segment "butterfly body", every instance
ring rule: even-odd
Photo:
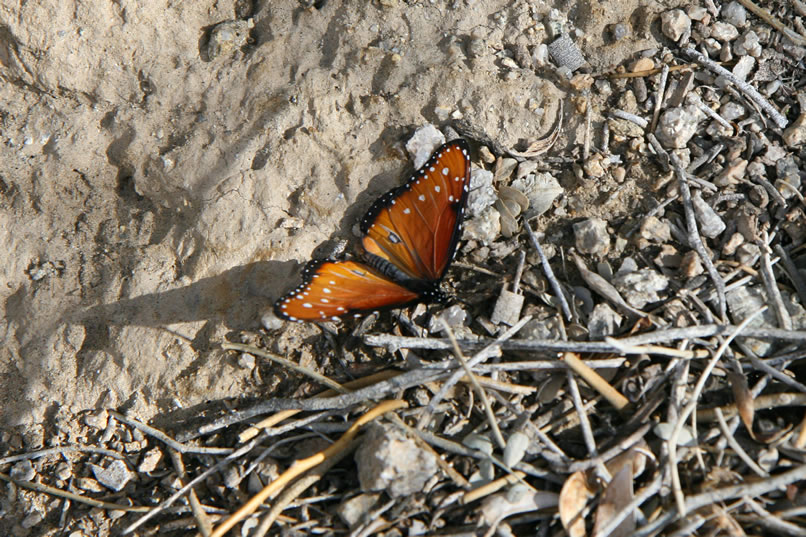
[[[417,301],[443,301],[445,297],[439,290],[439,285],[453,258],[461,233],[461,226],[469,188],[470,171],[469,150],[465,141],[460,139],[442,145],[420,169],[403,185],[389,191],[374,202],[360,222],[363,263],[356,261],[311,261],[303,270],[301,286],[275,302],[275,313],[281,318],[294,321],[316,321],[337,319],[346,315],[405,305]]]

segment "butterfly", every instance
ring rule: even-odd
[[[463,139],[457,139],[440,146],[429,159],[405,184],[386,193],[372,204],[360,222],[362,254],[360,261],[313,260],[302,270],[302,284],[275,302],[274,311],[279,318],[297,322],[335,320],[348,315],[358,316],[369,311],[402,306],[417,301],[441,301],[445,298],[438,288],[453,259],[461,233],[463,216],[469,191],[470,171],[469,147]]]

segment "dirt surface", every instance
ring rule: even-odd
[[[64,419],[99,406],[116,407],[129,401],[144,420],[166,409],[257,391],[248,371],[211,346],[232,330],[257,329],[262,311],[291,284],[298,267],[323,240],[350,238],[352,225],[376,196],[397,183],[410,166],[402,147],[407,135],[426,121],[440,124],[454,111],[508,146],[543,135],[555,120],[559,100],[566,96],[550,66],[507,77],[501,53],[522,44],[530,48],[547,40],[542,21],[550,5],[534,2],[370,2],[347,6],[327,0],[318,9],[291,2],[245,6],[243,2],[191,3],[83,3],[68,9],[61,1],[2,6],[2,131],[0,189],[2,260],[2,344],[0,363],[3,426],[42,433],[47,420]],[[585,33],[579,44],[595,71],[605,70],[655,42],[638,38],[604,46],[604,26],[630,17],[638,2],[577,5],[566,16]],[[210,60],[206,50],[211,27],[237,17],[252,19],[249,42]],[[581,118],[569,110],[560,146],[575,145]]]
[[[520,148],[550,131],[564,100],[563,132],[549,155],[579,158],[586,131],[585,113],[574,103],[580,93],[554,65],[528,59],[537,46],[551,41],[545,23],[554,8],[595,75],[610,72],[648,50],[671,44],[660,32],[658,15],[684,2],[595,1],[550,3],[523,0],[250,2],[245,0],[211,2],[59,1],[0,3],[0,283],[0,445],[15,451],[77,440],[78,421],[97,409],[122,409],[141,421],[206,402],[271,392],[288,372],[272,374],[215,347],[235,334],[261,332],[261,317],[280,294],[297,283],[298,271],[320,245],[353,237],[353,225],[376,197],[399,183],[412,166],[403,144],[421,124],[469,124],[505,147]],[[565,192],[543,221],[556,235],[584,216],[616,220],[648,207],[659,172],[654,165],[638,162],[624,180],[579,181],[569,164],[558,178]],[[319,333],[319,328],[301,325],[278,335],[275,351],[291,354]],[[234,21],[235,37],[214,50],[209,44],[218,24]],[[607,113],[606,96],[593,94],[591,121],[600,126]],[[629,35],[615,42],[610,31],[614,23],[626,24]],[[6,513],[16,523],[29,514],[16,506]],[[298,361],[316,366],[316,354],[304,350]]]

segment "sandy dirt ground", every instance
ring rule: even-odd
[[[557,103],[566,93],[550,66],[509,75],[501,53],[521,45],[531,48],[547,39],[542,22],[551,6],[540,2],[370,2],[345,5],[333,0],[308,8],[296,2],[260,3],[91,2],[87,3],[40,2],[2,5],[0,191],[2,308],[0,362],[1,421],[4,427],[22,426],[26,436],[43,435],[49,421],[69,420],[87,409],[133,404],[143,418],[168,409],[257,390],[247,370],[211,347],[231,330],[258,329],[261,314],[293,281],[298,268],[324,240],[350,238],[352,225],[376,196],[397,183],[411,166],[401,145],[418,125],[462,117],[509,145],[542,136],[556,120]],[[605,27],[630,18],[639,2],[565,5],[565,17],[584,32],[579,42],[594,71],[604,70],[655,44],[650,34],[607,45]],[[216,24],[243,19],[247,38],[209,58],[209,35]],[[563,143],[573,145],[583,117],[567,111]]]

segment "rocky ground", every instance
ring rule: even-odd
[[[0,246],[6,254],[0,258],[0,473],[107,500],[151,504],[163,499],[179,471],[148,433],[110,417],[109,411],[168,430],[178,415],[185,419],[246,400],[309,394],[300,374],[257,357],[221,349],[222,341],[253,343],[342,381],[393,364],[396,355],[349,342],[346,352],[316,325],[287,326],[268,314],[275,299],[297,283],[300,264],[338,249],[372,201],[405,178],[413,166],[405,145],[424,124],[458,131],[473,147],[475,203],[450,281],[463,306],[453,312],[453,326],[462,338],[501,335],[491,310],[503,282],[511,280],[520,250],[528,253],[524,280],[527,312],[535,319],[518,338],[593,340],[662,328],[740,323],[764,304],[770,307],[758,329],[783,329],[797,335],[806,325],[802,279],[806,264],[803,196],[805,5],[774,1],[756,13],[744,3],[603,1],[551,4],[529,0],[381,1],[59,2],[0,3]],[[10,535],[116,535],[137,516],[66,501],[9,483],[0,504],[0,528]],[[788,345],[773,331],[735,351],[751,382],[768,372],[743,360],[781,357],[776,374],[796,381],[803,340]],[[529,218],[574,310],[566,320],[522,225]],[[116,469],[104,455],[8,457],[66,445],[113,449],[127,456],[128,468]],[[231,512],[258,484],[223,478],[219,485],[222,511]],[[800,465],[803,445],[795,445],[762,471],[774,473]],[[574,390],[535,372],[527,383],[571,400]],[[500,522],[495,512],[468,510],[461,524],[485,529]],[[580,461],[594,457],[580,433],[558,447]],[[672,365],[653,361],[654,373],[695,385],[701,365],[671,377]],[[731,523],[756,530],[758,511],[749,502]],[[437,508],[427,502],[400,519],[426,524]],[[721,342],[711,333],[686,340],[715,352]],[[800,417],[785,414],[768,427],[793,432]],[[551,515],[514,527],[517,534],[551,522]],[[391,333],[395,324],[387,313],[371,331]],[[547,493],[556,494],[573,467],[566,465]],[[361,523],[342,511],[338,531]],[[329,529],[315,510],[288,518],[315,520]],[[521,510],[556,509],[556,498]],[[619,429],[612,416],[596,436]],[[224,435],[205,444],[231,447]],[[785,483],[796,499],[801,493],[794,480]],[[729,366],[717,369],[724,389]],[[802,389],[774,375],[790,392]],[[634,405],[649,393],[636,387]],[[685,167],[691,190],[679,181]],[[542,139],[533,157],[528,146]]]

